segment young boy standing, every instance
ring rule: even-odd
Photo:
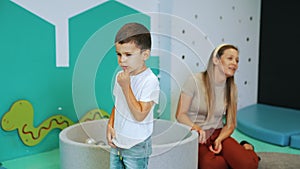
[[[123,70],[117,73],[113,92],[115,99],[115,104],[112,110],[107,129],[107,139],[108,143],[111,147],[110,158],[110,168],[113,169],[147,169],[149,157],[152,151],[151,136],[153,129],[153,113],[154,105],[158,103],[159,97],[159,82],[157,78],[150,68],[147,68],[145,61],[149,58],[151,50],[151,36],[149,30],[144,26],[138,23],[127,23],[118,32],[115,38],[115,46],[119,65]]]

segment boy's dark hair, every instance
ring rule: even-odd
[[[137,46],[139,48],[142,50],[152,49],[151,48],[151,36],[149,31],[144,25],[137,23],[127,23],[119,30],[115,38],[115,43],[124,44],[122,43],[134,42]]]

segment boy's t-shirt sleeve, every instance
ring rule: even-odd
[[[159,100],[159,95],[160,91],[159,82],[156,76],[154,77],[156,78],[148,78],[145,82],[143,86],[142,94],[141,95],[141,99],[140,97],[139,101],[148,102],[152,101],[158,104]]]

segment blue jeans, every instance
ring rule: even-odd
[[[144,141],[136,145],[129,149],[113,148],[111,148],[110,157],[110,169],[146,169],[148,168],[148,164],[149,156],[151,155],[152,151],[152,147],[151,136]]]

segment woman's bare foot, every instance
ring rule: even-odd
[[[241,145],[247,150],[253,150],[254,152],[254,146],[248,142],[244,140],[240,142],[240,146]],[[258,155],[258,159],[260,162],[261,159]]]
[[[254,150],[254,146],[248,142],[244,140],[240,142],[240,146],[241,145],[247,150]]]

